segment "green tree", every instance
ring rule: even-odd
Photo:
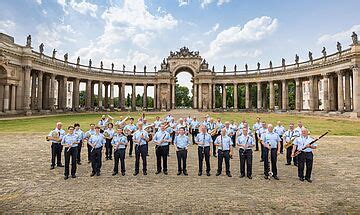
[[[130,107],[131,105],[131,96],[129,92],[128,94],[125,102],[125,106]]]
[[[136,106],[138,107],[142,107],[143,105],[142,106],[143,102],[143,96],[142,96],[139,94],[137,94],[136,99]]]
[[[83,107],[85,106],[86,95],[86,92],[84,91],[80,91],[79,94],[80,99],[79,104],[82,108]]]
[[[180,86],[179,84],[176,84],[175,89],[175,105],[178,107],[191,107],[192,101],[189,95],[189,90],[188,88],[184,86]]]

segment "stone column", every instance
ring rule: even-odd
[[[79,110],[80,94],[79,96],[80,92],[79,91],[80,80],[81,79],[75,78],[73,82],[73,101],[72,106],[73,104],[73,108],[75,111]]]
[[[87,80],[86,85],[86,100],[85,105],[87,110],[90,110],[91,109],[91,105],[92,89],[92,82],[91,80]]]
[[[10,109],[11,111],[15,111],[16,107],[16,87],[15,85],[11,85],[11,97],[10,101],[11,101],[10,105]]]
[[[216,107],[216,92],[215,94],[216,88],[216,84],[213,84],[212,97],[213,97],[212,108],[215,109]]]
[[[282,110],[285,111],[288,109],[288,84],[286,80],[282,80]]]
[[[31,95],[31,109],[34,110],[35,110],[36,106],[35,108],[36,98],[36,78],[37,80],[36,75],[35,71],[32,75],[32,80]]]
[[[309,109],[310,111],[314,111],[315,110],[315,106],[314,85],[315,85],[314,82],[314,76],[310,76],[309,79],[309,102],[310,100]]]
[[[171,93],[170,95],[171,91],[171,84],[169,84],[167,85],[168,89],[168,91],[169,95],[168,93],[167,105],[167,109],[171,109]]]
[[[30,109],[30,79],[31,67],[29,66],[25,66],[23,67],[24,73],[24,104],[23,109],[26,111]]]
[[[95,108],[95,82],[92,82],[91,85],[91,92],[90,90],[91,98],[91,107],[94,108]]]
[[[350,73],[347,71],[345,74],[345,109],[346,111],[350,111],[351,109],[351,101],[350,94],[351,96],[350,87]]]
[[[193,89],[193,105],[194,109],[197,109],[198,107],[197,103],[198,105],[197,91],[197,84],[194,84],[193,87],[194,91]]]
[[[274,111],[275,103],[275,97],[274,82],[272,81],[269,82],[270,93],[269,98],[270,102],[269,103],[269,107],[271,111]]]
[[[3,112],[4,110],[4,85],[0,84],[0,112]]]
[[[344,98],[343,81],[343,70],[342,72],[341,70],[337,72],[338,79],[337,84],[338,84],[337,87],[338,91],[337,89],[338,98],[337,96],[338,104],[338,111],[343,112],[344,110]]]
[[[212,106],[213,99],[212,95],[213,95],[212,91],[213,93],[213,90],[211,82],[208,86],[209,88],[208,97],[209,95],[208,102],[209,100],[208,107],[206,108],[212,109],[213,105]]]
[[[98,107],[99,109],[103,109],[103,98],[102,93],[103,95],[102,91],[103,93],[103,82],[101,81],[99,81],[98,86]]]
[[[329,99],[329,93],[328,88],[329,90],[328,84],[329,76],[330,75],[326,74],[324,75],[323,76],[323,101],[324,111],[329,112],[330,108]]]
[[[50,80],[48,75],[44,75],[44,80],[43,84],[44,82],[43,89],[43,108],[45,109],[49,109],[49,94]]]
[[[250,91],[249,87],[250,89],[249,83],[245,83],[245,109],[249,109],[250,107]]]
[[[295,79],[296,90],[296,94],[295,97],[296,95],[295,108],[296,110],[301,111],[302,101],[302,94],[301,96],[302,90],[302,81],[298,78]]]
[[[62,101],[63,107],[61,108],[65,110],[67,107],[67,99],[68,87],[67,82],[68,78],[67,77],[63,77],[63,97]]]
[[[157,84],[157,88],[156,91],[157,89],[156,93],[157,101],[156,100],[158,110],[161,110],[161,102],[160,104],[161,100],[160,92],[161,84]]]
[[[38,71],[38,82],[37,99],[37,108],[39,111],[43,109],[43,73],[42,71]]]
[[[359,67],[357,66],[352,68],[353,76],[353,111],[357,117],[359,117],[360,111],[360,74]]]
[[[109,86],[108,83],[104,83],[104,92],[105,90],[104,104],[103,104],[105,109],[109,108],[109,104],[108,106],[109,102],[109,97],[108,93],[109,95],[108,90],[109,87],[107,86]]]
[[[202,94],[202,85],[200,82],[198,85],[198,107],[200,110],[204,108],[202,104],[203,104],[202,99],[203,99],[202,96],[203,92]]]
[[[234,96],[234,109],[237,110],[238,110],[238,91],[237,87],[238,89],[238,84],[236,83],[234,83],[234,92],[233,90]]]
[[[147,109],[147,84],[144,84],[144,88],[143,103],[143,109]]]
[[[226,84],[223,84],[222,87],[222,98],[223,96],[222,101],[222,108],[225,109],[227,108],[226,95]]]
[[[132,100],[131,104],[132,102],[131,107],[134,112],[136,109],[136,84],[132,84]]]
[[[157,95],[157,84],[154,84],[154,107],[153,105],[154,110],[157,110],[158,109],[157,104],[157,98],[158,100]]]
[[[334,92],[335,94],[334,89],[334,77],[331,75],[329,75],[328,78],[328,95],[329,99],[330,109],[332,111],[336,110],[335,97]]]
[[[175,83],[174,83],[172,84],[171,85],[171,109],[175,109]]]
[[[314,84],[313,88],[314,102],[314,108],[315,110],[319,110],[319,89],[318,84],[319,86],[319,81],[318,76],[314,76]]]
[[[9,103],[10,97],[9,99],[10,94],[9,90],[10,92],[10,89],[9,84],[5,84],[4,89],[4,98],[3,102],[4,108],[4,112],[10,111],[9,110]]]
[[[261,86],[261,82],[258,82],[257,85],[257,109],[262,109],[262,93]]]
[[[125,109],[125,83],[121,83],[121,87],[120,96],[121,100],[120,98],[120,106],[122,111],[126,110]]]
[[[55,76],[56,76],[55,74],[51,74],[50,88],[50,92],[49,99],[50,110],[53,111],[55,110],[55,87],[56,81]]]
[[[114,109],[114,82],[110,82],[110,110],[113,111]]]

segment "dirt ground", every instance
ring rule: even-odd
[[[237,149],[234,157],[231,161],[232,178],[228,178],[225,174],[216,178],[217,158],[211,157],[211,176],[198,176],[197,147],[191,146],[189,150],[188,163],[189,176],[177,176],[177,163],[175,153],[172,147],[169,162],[169,175],[155,175],[155,161],[154,146],[150,147],[148,162],[148,175],[133,176],[134,164],[134,158],[126,157],[127,176],[111,176],[114,161],[103,161],[102,176],[90,178],[91,168],[86,161],[86,147],[82,150],[83,164],[78,167],[77,178],[64,181],[63,176],[64,168],[49,169],[50,165],[50,144],[44,140],[45,134],[15,135],[1,134],[0,145],[1,154],[0,159],[1,172],[0,181],[0,212],[58,212],[62,213],[73,212],[165,213],[204,212],[236,213],[246,211],[264,213],[282,212],[301,213],[327,213],[360,212],[360,167],[359,163],[360,149],[360,137],[325,137],[319,143],[319,148],[315,153],[313,175],[313,183],[300,182],[297,177],[297,170],[295,166],[285,166],[285,155],[280,155],[278,162],[279,181],[264,179],[262,174],[263,170],[263,164],[259,162],[259,153],[254,153],[253,166],[253,179],[239,178],[239,161]]]

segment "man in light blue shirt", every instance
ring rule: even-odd
[[[162,123],[162,122],[159,116],[156,116],[156,121],[155,119],[154,124],[155,132],[157,132],[159,130],[160,126]]]
[[[258,131],[262,126],[261,122],[260,121],[260,117],[258,117],[256,118],[256,122],[253,126],[253,130],[255,137],[256,148],[255,151],[259,151],[259,138],[260,140],[258,133],[259,135]]]
[[[89,139],[89,143],[92,148],[91,151],[91,156],[92,170],[91,177],[95,175],[100,176],[100,174],[102,163],[102,148],[103,146],[106,142],[104,137],[103,134],[100,133],[100,126],[96,126],[95,129],[95,134],[90,137]]]
[[[127,138],[124,136],[122,128],[118,127],[116,132],[113,136],[111,143],[113,145],[114,151],[114,165],[113,176],[117,175],[118,173],[119,160],[120,160],[121,166],[121,170],[122,176],[125,176],[125,158],[127,142]]]
[[[240,174],[241,172],[240,178],[246,177],[245,176],[245,164],[246,162],[247,176],[250,179],[252,179],[252,149],[254,145],[254,140],[252,136],[248,134],[248,127],[246,126],[242,128],[242,134],[238,137],[237,142],[238,147],[239,145],[240,169]]]
[[[98,127],[99,126],[101,130],[100,129],[100,133],[104,133],[103,132],[106,128],[106,127],[108,120],[107,120],[105,115],[102,115],[101,119],[98,123]]]
[[[192,136],[192,140],[194,145],[196,144],[195,141],[195,139],[198,133],[199,133],[199,129],[200,123],[198,122],[196,117],[193,117],[193,119],[190,125],[190,132]]]
[[[308,135],[308,131],[304,126],[301,130],[301,136],[295,139],[294,144],[301,153],[297,156],[298,158],[298,176],[300,181],[304,181],[304,166],[306,163],[306,169],[305,180],[306,180],[311,183],[312,182],[311,177],[313,162],[313,155],[312,151],[317,148],[317,144],[313,143],[314,139],[309,136]],[[295,147],[292,150],[292,157],[294,157],[294,154],[296,150]]]
[[[274,127],[274,132],[278,134],[280,138],[280,142],[281,144],[280,149],[280,153],[283,154],[283,136],[286,130],[284,126],[283,127],[280,121],[278,121],[277,124],[278,125]]]
[[[210,176],[210,157],[211,151],[210,146],[213,142],[211,137],[207,132],[207,128],[203,125],[201,125],[200,128],[200,133],[196,136],[195,141],[195,142],[198,146],[198,154],[199,166],[199,170],[198,175],[200,176],[202,175],[203,165],[203,161],[205,157],[206,167],[206,172],[207,176]]]
[[[176,136],[174,140],[174,143],[176,150],[178,165],[178,171],[177,175],[179,175],[183,172],[184,175],[188,175],[187,171],[186,162],[187,158],[187,154],[188,146],[190,145],[190,141],[188,136],[185,135],[185,130],[184,128],[180,128],[179,131],[179,135]],[[181,163],[183,164],[181,168]]]
[[[257,132],[260,141],[262,141],[262,136],[264,135],[268,132],[267,125],[265,121],[264,122],[263,120],[262,125],[258,130],[258,134]],[[262,142],[261,145],[261,158],[260,162],[263,162],[265,159],[265,152]]]
[[[140,157],[140,154],[142,159],[143,165],[143,175],[147,175],[147,162],[146,158],[147,154],[147,142],[149,141],[149,137],[148,132],[146,132],[143,128],[143,124],[144,123],[140,122],[138,124],[138,130],[134,133],[133,138],[133,140],[135,144],[135,171],[133,175],[135,176],[138,175],[139,171]]]
[[[167,163],[167,159],[169,151],[169,143],[171,142],[171,138],[169,133],[166,131],[164,123],[160,125],[160,129],[159,131],[155,133],[153,141],[155,144],[155,150],[157,162],[157,170],[155,174],[157,174],[161,173],[161,157],[163,160],[163,171],[166,176],[168,173]]]
[[[105,156],[106,160],[112,160],[112,146],[111,142],[114,134],[115,134],[115,130],[113,128],[113,123],[108,123],[107,127],[104,131],[103,134],[106,142],[105,145]]]
[[[132,157],[133,147],[133,135],[136,130],[137,130],[137,126],[134,123],[134,118],[131,117],[130,120],[129,124],[124,127],[124,132],[127,137],[129,144],[130,142],[129,151],[129,157]]]
[[[50,169],[54,169],[55,167],[55,157],[57,161],[57,167],[64,167],[61,163],[61,156],[62,148],[61,141],[64,135],[65,135],[65,131],[62,128],[62,123],[57,121],[55,129],[51,131],[50,132],[46,138],[46,139],[52,143],[51,146],[51,165]]]
[[[264,174],[265,179],[269,179],[269,174],[270,170],[268,156],[269,156],[269,152],[270,150],[271,161],[271,165],[272,175],[274,179],[279,180],[278,176],[277,175],[277,155],[280,154],[280,139],[278,135],[278,134],[273,131],[273,125],[269,123],[267,127],[268,131],[268,132],[264,134],[261,135],[263,147],[264,149]]]
[[[75,128],[74,133],[77,135],[78,139],[78,147],[77,164],[80,165],[81,165],[81,150],[83,146],[83,140],[85,137],[85,136],[84,132],[80,129],[80,125],[79,123],[75,123],[74,126]]]
[[[221,175],[222,169],[222,165],[224,158],[225,160],[226,174],[228,177],[232,177],[231,173],[230,172],[230,157],[232,154],[232,147],[233,143],[231,139],[226,133],[227,133],[226,128],[221,129],[221,133],[216,139],[214,144],[216,144],[218,148],[218,167],[216,175],[217,176]]]
[[[61,144],[64,146],[65,164],[64,178],[66,181],[69,177],[69,170],[70,156],[71,158],[71,174],[72,178],[76,178],[76,166],[77,162],[78,146],[79,137],[74,133],[74,127],[69,125],[68,130],[68,134],[64,135],[62,139]]]
[[[88,154],[88,163],[92,162],[91,161],[91,151],[92,149],[91,144],[90,146],[88,139],[89,141],[90,137],[96,133],[95,128],[95,124],[91,123],[90,125],[90,129],[85,133],[85,136],[83,142],[84,140],[87,144]]]
[[[290,143],[290,142],[294,143],[295,139],[301,135],[294,129],[294,123],[290,123],[289,128],[289,130],[284,133],[284,138],[286,143]],[[284,165],[291,165],[291,163],[292,159],[295,166],[299,165],[298,164],[298,160],[297,157],[292,158],[291,155],[293,147],[294,148],[296,148],[292,145],[286,149],[286,157],[287,163]]]

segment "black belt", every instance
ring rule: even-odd
[[[203,148],[209,147],[211,146],[197,146]]]
[[[229,150],[225,150],[217,149],[222,152],[231,151]]]
[[[184,150],[188,150],[185,148],[181,148],[177,147],[178,150],[183,151]]]

